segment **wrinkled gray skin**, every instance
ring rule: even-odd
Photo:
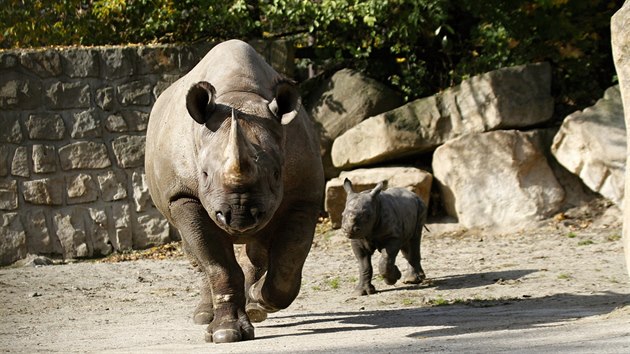
[[[420,263],[421,259],[420,253],[421,233],[425,222],[427,209],[423,201],[414,193],[402,188],[394,188],[383,191],[383,182],[380,182],[373,190],[354,193],[350,179],[345,178],[344,188],[347,193],[346,205],[342,215],[342,230],[347,237],[351,239],[351,246],[359,264],[359,282],[354,291],[354,295],[364,295],[376,293],[375,287],[371,283],[373,273],[371,258],[376,249],[380,252],[379,272],[387,284],[394,285],[401,277],[401,273],[395,263],[397,253],[401,251],[408,264],[402,283],[413,284],[419,284],[426,278]]]
[[[191,260],[204,274],[200,302],[193,314],[194,323],[209,324],[205,340],[217,343],[254,339],[254,329],[251,323],[266,319],[267,313],[288,307],[299,293],[303,265],[310,248],[323,194],[324,181],[318,143],[294,85],[274,71],[247,43],[231,40],[215,46],[196,67],[162,93],[152,109],[146,139],[145,165],[149,189],[155,205],[180,232],[185,250]],[[240,255],[235,255],[234,244],[245,244]]]

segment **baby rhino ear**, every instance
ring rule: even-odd
[[[278,83],[275,88],[275,98],[268,104],[269,109],[279,120],[282,125],[289,124],[297,115],[301,106],[301,100],[297,89],[292,81],[285,80]]]
[[[199,124],[205,124],[215,107],[214,99],[216,91],[214,87],[208,82],[204,81],[200,81],[191,86],[186,96],[186,107],[191,117]]]
[[[354,193],[352,186],[352,185],[351,181],[347,178],[345,178],[343,186],[344,186],[344,189],[348,195]]]
[[[370,193],[370,196],[373,198],[379,194],[383,189],[384,185],[384,182],[382,181],[378,183]]]

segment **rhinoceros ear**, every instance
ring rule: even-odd
[[[373,198],[379,194],[383,189],[384,185],[384,182],[382,181],[378,183],[370,193],[370,196]]]
[[[285,80],[278,83],[275,88],[275,97],[268,105],[271,112],[279,119],[281,124],[284,125],[288,124],[296,117],[301,106],[301,100],[297,89],[292,81]]]
[[[200,81],[191,86],[186,96],[186,107],[191,117],[199,124],[205,124],[209,116],[209,113],[213,111],[215,107],[214,98],[216,92],[214,87],[208,82],[204,81]]]
[[[344,183],[343,185],[344,189],[348,195],[354,193],[351,181],[347,178],[345,178]]]

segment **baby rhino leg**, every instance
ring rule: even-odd
[[[403,279],[403,283],[408,284],[418,284],[422,282],[426,277],[424,272],[421,266],[420,243],[421,235],[417,234],[402,248],[402,252],[403,256],[407,261],[408,265]]]
[[[391,285],[395,284],[401,277],[401,273],[398,268],[395,264],[396,257],[399,250],[399,246],[398,242],[391,242],[384,248],[380,250],[381,254],[381,257],[379,265],[379,272],[383,277],[386,284]]]

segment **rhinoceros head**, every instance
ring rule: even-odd
[[[283,125],[289,124],[296,115],[300,107],[299,95],[291,82],[281,82],[276,85],[274,98],[269,101],[257,94],[249,92],[229,92],[216,97],[215,90],[209,82],[200,82],[193,85],[188,92],[186,103],[189,114],[199,124],[194,124],[194,134],[198,160],[198,194],[202,204],[216,224],[230,234],[235,235],[249,234],[261,229],[267,224],[282,201],[283,191],[284,131]]]
[[[375,223],[379,217],[379,203],[376,199],[384,186],[383,182],[379,182],[372,190],[364,191],[358,193],[354,192],[351,181],[347,178],[344,181],[344,188],[347,194],[346,204],[342,216],[342,231],[349,239],[367,238],[372,230]]]

